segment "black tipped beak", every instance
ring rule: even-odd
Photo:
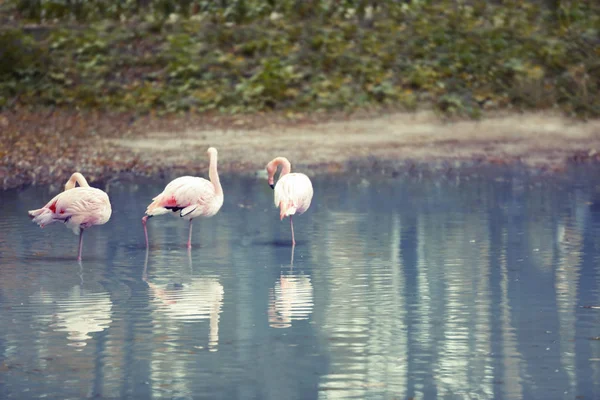
[[[273,190],[275,186],[274,184],[269,184],[269,185]]]

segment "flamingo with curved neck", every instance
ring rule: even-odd
[[[296,244],[293,225],[293,215],[304,213],[310,206],[313,195],[313,189],[311,181],[305,174],[299,173],[291,173],[291,163],[286,157],[276,157],[267,164],[266,168],[268,176],[268,183],[274,190],[274,203],[280,210],[280,220],[289,215],[292,238],[292,246]],[[274,176],[281,165],[281,171],[277,183],[274,185]]]
[[[79,235],[79,242],[78,261],[81,261],[82,253],[82,242],[84,230],[94,225],[100,225],[106,223],[110,218],[112,211],[110,202],[107,194],[101,190],[90,186],[81,173],[75,171],[65,185],[65,191],[57,195],[42,208],[28,212],[33,221],[42,227],[55,222],[62,222],[75,233]],[[79,183],[79,187],[75,186]]]
[[[189,220],[189,230],[187,247],[191,249],[192,225],[192,220],[197,217],[210,217],[215,215],[220,209],[223,203],[224,196],[217,170],[217,161],[218,153],[216,149],[212,147],[207,150],[209,157],[209,180],[200,177],[186,176],[180,177],[170,182],[160,194],[153,198],[153,202],[148,206],[142,221],[144,228],[145,238],[147,248],[149,245],[147,227],[147,220],[151,217],[168,213],[172,213],[178,215],[182,218]]]

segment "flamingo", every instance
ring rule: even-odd
[[[79,235],[79,249],[77,261],[81,261],[82,257],[82,242],[84,230],[94,225],[101,225],[106,223],[110,218],[112,211],[108,195],[103,191],[99,189],[91,187],[81,173],[75,171],[65,185],[65,191],[57,195],[42,208],[28,211],[29,217],[42,228],[51,223],[58,222],[62,222],[77,235]],[[75,186],[79,183],[79,187]]]
[[[146,247],[149,247],[148,235],[146,226],[148,218],[159,215],[165,214],[170,212],[177,213],[183,218],[189,220],[189,232],[187,248],[191,249],[192,225],[192,220],[197,217],[212,217],[219,211],[223,203],[224,197],[217,170],[217,157],[218,153],[215,148],[211,147],[207,151],[210,160],[209,167],[209,175],[210,181],[199,177],[185,176],[177,178],[170,182],[160,194],[153,198],[153,202],[148,206],[142,221],[144,228]]]
[[[276,206],[280,208],[280,221],[288,215],[290,218],[290,222],[292,237],[292,245],[295,246],[295,241],[292,216],[296,214],[303,214],[310,206],[313,195],[313,189],[311,181],[305,174],[299,173],[291,173],[291,165],[289,160],[284,157],[277,157],[267,164],[266,168],[268,175],[268,183],[274,191],[274,202]],[[276,185],[274,185],[274,176],[280,164],[282,168]]]

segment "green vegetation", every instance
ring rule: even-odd
[[[41,106],[60,106],[146,112],[153,110],[167,112],[216,110],[229,113],[248,112],[271,109],[288,110],[342,109],[373,106],[411,109],[427,106],[446,114],[478,116],[487,109],[536,109],[561,108],[566,114],[587,117],[600,116],[600,2],[581,0],[524,1],[506,0],[499,2],[450,0],[377,1],[374,9],[367,0],[224,0],[203,1],[129,0],[8,0],[0,4],[0,107]]]

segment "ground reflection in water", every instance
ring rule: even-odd
[[[0,365],[2,398],[47,397],[192,397],[201,394],[210,398],[495,398],[594,398],[600,395],[600,350],[597,327],[600,301],[600,196],[592,175],[582,173],[562,182],[508,172],[491,178],[408,178],[384,180],[328,177],[314,179],[315,197],[310,211],[294,220],[298,244],[292,249],[288,222],[280,222],[272,203],[272,192],[263,180],[224,177],[225,203],[219,215],[195,225],[192,251],[185,249],[187,224],[168,216],[152,219],[149,229],[151,248],[146,252],[140,220],[146,203],[165,183],[113,185],[109,190],[114,212],[108,224],[88,230],[82,265],[77,264],[73,236],[60,225],[41,230],[28,221],[26,211],[51,194],[46,187],[3,192],[0,225]]]

